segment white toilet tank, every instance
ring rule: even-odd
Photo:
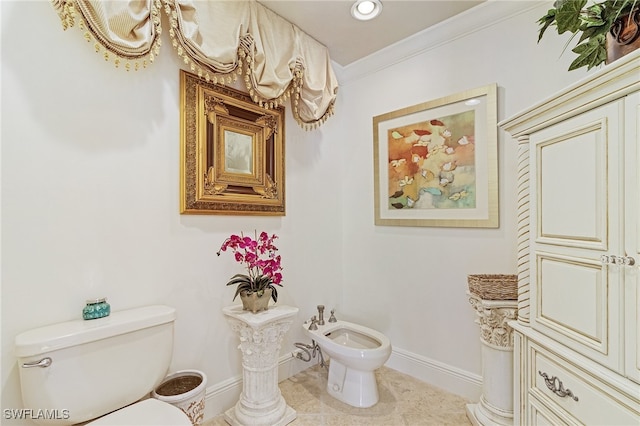
[[[173,329],[176,309],[167,306],[156,305],[115,312],[105,318],[64,322],[24,332],[15,338],[15,353],[18,359],[23,403],[25,408],[39,411],[44,418],[37,423],[66,425],[84,422],[121,408],[146,396],[159,385],[168,371],[173,351]],[[40,363],[47,366],[25,367],[30,363]]]

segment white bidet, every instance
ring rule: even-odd
[[[302,325],[308,336],[317,343],[324,354],[329,356],[330,360],[327,387],[328,393],[337,399],[352,406],[364,408],[373,406],[379,401],[379,394],[375,374],[375,370],[381,367],[388,359],[391,353],[391,345],[389,339],[384,335],[377,331],[358,324],[338,320],[324,325],[318,325],[316,329],[309,329],[309,324]]]

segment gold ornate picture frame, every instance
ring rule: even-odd
[[[497,136],[497,84],[485,86],[397,110],[373,117],[374,155],[374,193],[375,225],[392,226],[464,227],[499,228]]]
[[[285,215],[284,124],[284,107],[266,109],[254,103],[247,94],[228,87],[213,84],[185,71],[181,71],[180,83],[181,103],[181,189],[180,214]]]

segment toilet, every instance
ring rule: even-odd
[[[304,323],[303,327],[309,337],[318,344],[324,355],[328,355],[330,359],[327,387],[328,393],[337,399],[352,406],[364,408],[373,406],[379,401],[379,394],[375,374],[375,370],[381,367],[390,357],[392,347],[388,338],[378,331],[353,323],[339,320],[335,322],[327,322],[323,325],[317,325],[317,330],[309,330],[309,325]]]
[[[46,326],[21,333],[15,339],[15,354],[17,358],[24,408],[43,414],[35,419],[36,423],[46,425],[69,425],[82,423],[94,426],[105,425],[114,426],[119,425],[190,426],[191,422],[185,413],[173,405],[151,398],[146,398],[162,381],[168,370],[172,356],[175,309],[164,305],[154,305],[115,312],[104,318],[89,320],[80,319]]]

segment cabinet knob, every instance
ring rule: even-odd
[[[613,256],[604,254],[602,255],[601,256],[601,263],[604,265],[614,263],[615,259],[615,256]]]
[[[629,256],[624,256],[626,257],[620,256],[611,256],[614,257],[613,262],[614,264],[624,266],[631,266],[635,265],[635,260],[633,257]]]
[[[632,266],[636,264],[636,262],[634,258],[630,256],[620,256],[603,254],[600,259],[603,265],[609,265]]]
[[[626,265],[627,266],[632,266],[636,264],[635,260],[634,258],[630,256],[625,256],[627,257],[621,258],[618,259],[622,259],[622,264]]]

